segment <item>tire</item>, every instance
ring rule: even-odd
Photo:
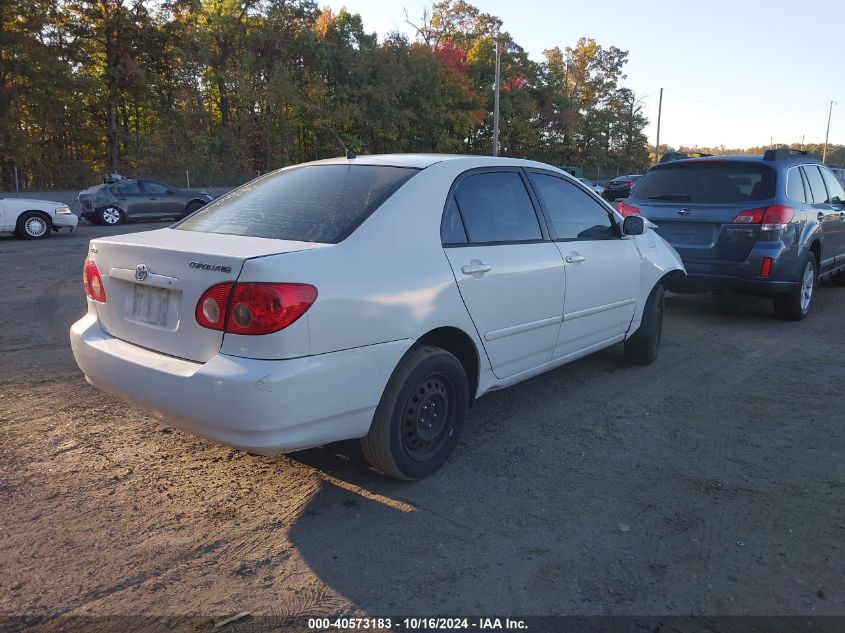
[[[648,297],[644,308],[642,320],[639,329],[629,338],[624,343],[624,354],[627,360],[633,363],[641,365],[649,365],[656,360],[662,335],[664,313],[665,309],[665,291],[663,286],[660,282],[653,289]]]
[[[125,214],[121,209],[115,206],[108,206],[98,210],[96,217],[99,224],[107,226],[115,226],[125,222]]]
[[[35,211],[29,211],[22,214],[19,219],[17,231],[18,235],[24,239],[31,240],[45,239],[49,237],[52,231],[52,224],[50,218],[43,213]]]
[[[818,283],[818,260],[812,251],[807,254],[794,288],[787,294],[775,296],[773,300],[774,311],[776,316],[783,319],[797,321],[803,320],[809,313],[813,303]]]
[[[185,217],[195,212],[204,206],[206,204],[198,201],[191,201],[186,207],[185,213]]]
[[[438,347],[422,346],[410,350],[400,361],[388,382],[379,404],[376,409],[370,431],[361,441],[364,456],[373,467],[386,475],[402,480],[416,480],[432,474],[446,461],[460,438],[469,411],[469,386],[464,368],[452,354]]]

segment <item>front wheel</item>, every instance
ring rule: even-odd
[[[18,224],[18,234],[25,239],[30,240],[34,240],[43,239],[49,236],[52,228],[51,222],[47,216],[42,213],[32,211],[21,214]]]
[[[100,224],[108,226],[114,226],[123,223],[125,220],[125,216],[123,212],[120,208],[113,206],[109,206],[101,209],[97,212],[97,218]]]
[[[662,333],[665,302],[665,290],[660,282],[652,290],[646,301],[640,326],[638,330],[629,338],[625,341],[624,348],[625,357],[631,362],[642,365],[648,365],[654,362],[657,357]]]
[[[206,205],[202,202],[196,201],[192,201],[186,206],[185,217],[189,216],[204,206]]]
[[[774,311],[777,316],[784,319],[796,321],[803,320],[809,313],[812,306],[818,282],[818,273],[817,262],[814,252],[809,252],[806,258],[799,277],[793,289],[787,294],[775,296],[773,302]]]
[[[364,455],[371,465],[386,475],[405,480],[416,480],[435,472],[447,459],[458,442],[469,411],[469,388],[465,370],[456,357],[441,348],[422,346],[409,351],[394,370],[376,410],[370,430],[361,442]]]

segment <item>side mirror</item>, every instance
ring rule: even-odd
[[[622,231],[624,235],[635,236],[644,234],[645,230],[645,221],[641,216],[635,215],[628,215],[623,222]]]

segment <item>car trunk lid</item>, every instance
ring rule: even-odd
[[[90,251],[105,286],[106,302],[96,304],[97,314],[103,329],[116,338],[173,356],[204,363],[218,353],[223,339],[223,332],[202,327],[196,321],[194,312],[199,298],[208,288],[219,283],[237,280],[244,263],[247,259],[329,246],[325,244],[166,229],[92,240]]]

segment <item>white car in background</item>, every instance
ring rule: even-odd
[[[34,240],[48,237],[52,232],[66,227],[71,231],[77,227],[78,217],[65,205],[56,202],[19,198],[0,198],[0,231],[14,233],[22,238]]]
[[[589,188],[597,194],[600,195],[604,192],[605,189],[606,188],[594,182],[587,178],[581,178],[577,179],[583,184]]]
[[[609,205],[564,172],[539,162],[478,156],[388,155],[334,159],[282,169],[254,180],[167,229],[92,240],[83,275],[89,312],[70,329],[73,354],[89,382],[187,431],[258,454],[284,453],[345,439],[361,438],[365,457],[381,472],[404,480],[424,477],[441,466],[455,447],[474,399],[622,341],[626,356],[640,364],[655,360],[662,330],[664,278],[685,271],[677,253],[637,215],[624,220]]]

